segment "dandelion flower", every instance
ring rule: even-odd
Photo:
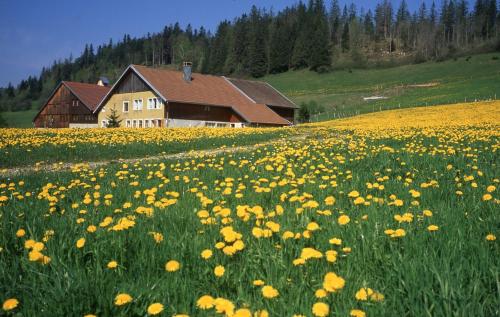
[[[221,265],[219,265],[215,267],[214,272],[215,276],[220,278],[221,277],[223,276],[225,272],[225,268]]]
[[[345,225],[350,222],[350,220],[349,216],[345,215],[341,215],[338,219],[338,223],[341,225]]]
[[[428,232],[429,230],[430,232],[439,230],[439,227],[436,225],[429,225],[427,228]]]
[[[24,236],[25,236],[26,232],[25,230],[21,228],[22,229],[18,229],[16,232],[16,237],[20,238]]]
[[[117,262],[113,260],[114,261],[110,261],[107,265],[107,268],[111,269],[115,269],[118,265],[118,263]]]
[[[267,285],[262,288],[262,293],[265,298],[274,298],[278,296],[279,296],[279,291],[274,288],[271,286]]]
[[[343,288],[345,284],[345,280],[341,277],[332,272],[330,272],[326,274],[324,278],[323,287],[326,291],[331,292],[335,292]]]
[[[180,269],[180,263],[178,261],[172,260],[170,261],[168,261],[165,265],[165,270],[169,272],[174,272]]]
[[[211,250],[207,249],[206,249],[201,252],[201,257],[206,260],[212,257],[213,253]]]
[[[149,315],[157,315],[163,311],[164,310],[164,306],[160,303],[154,303],[150,305],[149,305],[147,309],[148,316]]]
[[[125,293],[119,293],[115,298],[114,304],[117,306],[120,306],[125,305],[131,302],[133,299],[129,294]]]
[[[10,298],[10,299],[5,300],[2,307],[4,311],[8,311],[12,310],[18,306],[19,305],[19,301],[18,300],[14,298]]]
[[[314,316],[320,317],[324,317],[328,316],[329,312],[329,305],[325,303],[319,302],[318,302],[314,304],[312,308],[312,313],[313,311]]]
[[[215,301],[213,297],[208,295],[204,295],[198,299],[197,304],[198,307],[204,310],[212,308],[214,305],[214,301]]]
[[[350,316],[353,317],[366,317],[366,315],[364,311],[357,309],[352,309],[350,313]]]
[[[81,239],[77,240],[76,245],[77,248],[83,248],[85,244],[86,241],[85,238],[79,238]]]
[[[486,240],[489,241],[494,241],[496,240],[496,236],[493,234],[489,234],[486,236]]]

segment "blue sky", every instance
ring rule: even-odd
[[[43,66],[50,66],[54,60],[80,55],[86,43],[92,43],[96,46],[108,42],[111,37],[116,42],[126,33],[134,37],[161,31],[166,24],[179,22],[183,28],[190,22],[195,29],[203,26],[213,31],[220,20],[233,18],[249,11],[252,5],[277,11],[287,6],[295,4],[298,0],[184,0],[180,1],[160,0],[99,0],[72,1],[56,0],[0,0],[0,87],[5,86],[10,82],[15,84],[30,75],[39,75]],[[354,2],[358,8],[371,8],[376,1],[371,0],[340,0],[341,4]],[[407,0],[412,10],[416,8],[422,0]],[[399,0],[392,1],[397,5]],[[329,5],[330,1],[324,1]]]

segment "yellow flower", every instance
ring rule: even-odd
[[[497,188],[493,185],[491,185],[487,187],[487,192],[490,193],[495,191],[496,189]]]
[[[89,225],[91,226],[88,226],[86,230],[88,231],[86,232],[92,233],[96,231],[97,229],[98,228],[94,225]]]
[[[219,265],[215,267],[214,272],[215,276],[217,277],[221,277],[223,276],[225,272],[225,268],[221,265]]]
[[[156,315],[162,312],[164,308],[164,306],[160,303],[154,303],[150,305],[149,305],[147,309],[148,316],[149,315]]]
[[[426,210],[423,211],[423,215],[429,217],[431,217],[433,215],[432,211],[426,209]]]
[[[114,261],[110,261],[107,265],[108,268],[111,269],[115,269],[118,265],[118,263],[117,262],[113,260]]]
[[[208,295],[203,295],[205,296],[200,297],[197,302],[197,306],[202,309],[209,309],[213,307],[214,305],[214,299],[213,297]]]
[[[97,317],[97,315],[93,314],[88,314],[84,315],[84,317]]]
[[[77,248],[83,248],[85,244],[86,241],[85,238],[79,238],[81,239],[77,240],[76,245]]]
[[[314,315],[315,316],[320,317],[324,317],[328,316],[329,312],[329,305],[325,303],[319,302],[318,302],[314,304],[312,308],[312,312]]]
[[[335,245],[340,245],[342,244],[342,240],[338,238],[333,238],[329,240],[329,243]]]
[[[236,311],[232,317],[252,317],[252,314],[250,310],[245,308],[243,308],[236,310]]]
[[[125,293],[119,293],[115,298],[114,304],[117,306],[120,306],[125,305],[131,302],[133,299],[129,294]]]
[[[5,300],[2,307],[4,311],[9,311],[15,308],[19,305],[19,301],[15,298],[11,298],[6,300]]]
[[[335,203],[336,199],[332,196],[329,196],[324,199],[326,200],[324,200],[326,205],[333,205]]]
[[[427,230],[433,232],[431,231],[435,231],[439,230],[439,227],[437,225],[429,225],[427,228]]]
[[[318,289],[317,291],[316,289],[315,296],[318,298],[323,298],[327,296],[327,292],[323,289]]]
[[[180,264],[179,262],[174,260],[169,260],[165,265],[165,270],[169,272],[174,272],[180,269]]]
[[[484,201],[488,201],[492,199],[492,195],[490,194],[485,194],[482,196],[482,200]]]
[[[338,219],[338,223],[341,225],[345,225],[350,222],[350,220],[349,216],[345,215],[341,215]]]
[[[265,284],[266,283],[262,280],[254,280],[253,283],[254,286],[261,286]]]
[[[364,311],[357,309],[353,309],[352,311],[351,309],[350,316],[353,317],[366,317],[366,315]]]
[[[279,291],[274,288],[271,286],[267,285],[263,287],[261,291],[262,291],[262,295],[266,298],[274,298],[278,296],[279,296]]]
[[[212,257],[213,253],[210,249],[206,249],[201,252],[201,257],[206,260]]]
[[[360,196],[359,192],[357,191],[351,191],[348,195],[348,197],[352,198],[356,198]]]
[[[343,288],[345,284],[345,280],[341,277],[332,272],[330,272],[326,274],[324,278],[323,287],[326,291],[331,292],[335,292]]]
[[[22,229],[18,229],[16,232],[16,237],[20,238],[24,236],[25,236],[26,232],[25,230],[21,228]]]
[[[496,236],[493,234],[489,234],[486,236],[486,240],[489,241],[494,241],[496,240]]]

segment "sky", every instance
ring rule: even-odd
[[[226,18],[230,20],[250,10],[253,4],[260,8],[272,9],[276,12],[288,6],[296,4],[299,0],[184,0],[180,1],[164,0],[39,0],[0,0],[0,87],[6,87],[10,81],[15,85],[30,75],[39,75],[42,67],[51,65],[54,60],[67,58],[72,54],[74,58],[80,55],[86,43],[92,43],[96,48],[99,44],[108,43],[110,38],[115,42],[123,38],[123,34],[130,34],[133,38],[161,31],[165,25],[177,22],[184,28],[190,22],[194,29],[203,26],[213,32],[218,23]],[[342,5],[354,2],[358,8],[372,8],[376,0],[339,0]],[[411,10],[416,9],[422,0],[407,0]],[[396,7],[400,0],[394,0]],[[324,1],[329,6],[330,0]]]

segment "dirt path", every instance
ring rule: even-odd
[[[123,159],[98,161],[92,162],[74,162],[46,164],[36,166],[16,167],[0,170],[0,178],[7,178],[20,175],[25,175],[40,172],[52,172],[69,171],[75,168],[79,168],[84,167],[92,169],[110,164],[121,163],[132,164],[138,162],[142,162],[166,160],[176,160],[189,158],[193,158],[206,155],[214,155],[226,153],[248,152],[252,150],[281,142],[285,140],[291,140],[298,141],[306,139],[310,134],[306,133],[293,136],[287,139],[281,138],[277,138],[261,143],[242,146],[223,148],[210,149],[197,151],[193,150],[184,152],[169,154],[148,156],[144,157]]]

